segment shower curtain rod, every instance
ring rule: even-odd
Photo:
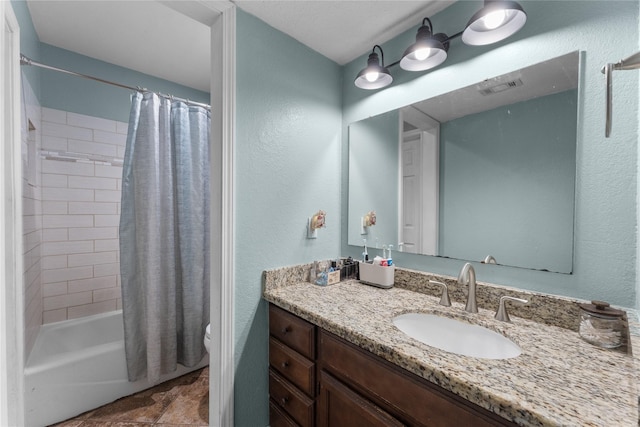
[[[202,107],[210,109],[210,105],[193,101],[167,94],[152,91],[145,88],[138,87],[134,87],[106,80],[100,78],[79,73],[51,66],[33,60],[22,54],[20,54],[20,64],[34,66],[64,73],[92,80],[111,85],[130,90],[138,92],[150,92],[169,99],[184,102],[188,104]]]

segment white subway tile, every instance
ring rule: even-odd
[[[103,177],[116,178],[122,178],[122,166],[100,165],[95,165],[95,176]]]
[[[57,228],[80,227],[93,227],[93,215],[72,215],[54,214],[50,215],[46,214],[48,215],[43,215],[43,228]]]
[[[117,190],[95,190],[95,202],[114,202],[119,203],[121,200],[121,191]]]
[[[120,263],[111,263],[109,264],[104,264],[94,265],[94,277],[100,277],[114,275],[118,275],[120,272]]]
[[[115,226],[119,226],[120,219],[120,215],[114,214],[112,215],[95,215],[95,226],[98,227]]]
[[[45,159],[42,162],[42,173],[60,174],[71,175],[90,176],[94,176],[94,163],[87,163],[71,161],[65,161]]]
[[[69,214],[117,214],[117,207],[116,203],[96,202],[84,202],[86,203],[78,202],[69,202]]]
[[[85,266],[92,266],[98,264],[108,264],[116,262],[116,252],[96,252],[98,253],[78,254],[68,255],[68,263],[70,267]],[[92,275],[87,277],[93,277],[93,269],[91,269]]]
[[[42,257],[41,266],[42,264],[42,269],[52,269],[67,268],[67,255],[56,255],[54,256],[48,256]]]
[[[61,321],[67,320],[67,308],[61,308],[61,309],[46,311],[43,314],[43,324],[53,323]]]
[[[116,300],[109,300],[80,306],[70,307],[68,309],[68,318],[73,319],[97,314],[104,313],[116,310]]]
[[[69,139],[68,144],[68,150],[73,153],[94,154],[113,157],[116,157],[117,153],[117,146],[111,144],[107,144],[92,142]]]
[[[119,146],[117,148],[117,157],[120,158],[124,158],[126,153],[126,147],[120,146]]]
[[[93,299],[94,303],[109,300],[114,300],[114,307],[115,305],[115,300],[121,297],[121,288],[116,287],[110,288],[93,291]]]
[[[71,242],[43,242],[41,245],[42,256],[72,254],[93,252],[93,241],[75,241]]]
[[[71,294],[49,297],[44,298],[43,305],[45,311],[54,310],[56,309],[92,303],[92,292],[88,291],[87,292],[71,293]]]
[[[43,187],[43,200],[48,201],[71,201],[78,202],[85,201],[90,202],[94,201],[94,190],[84,189],[71,189],[65,188]]]
[[[35,199],[36,192],[36,188],[32,186],[27,183],[26,179],[22,179],[22,184],[23,182],[22,189],[22,197],[24,198],[28,198]]]
[[[95,250],[96,252],[103,251],[118,251],[119,249],[119,239],[115,238],[117,239],[101,240],[95,240]]]
[[[115,276],[106,276],[102,277],[88,279],[69,281],[68,286],[68,292],[72,293],[81,292],[91,291],[105,288],[116,287],[117,283]]]
[[[96,142],[106,143],[108,144],[124,146],[126,143],[126,134],[121,134],[113,132],[106,132],[99,130],[93,130],[93,140]]]
[[[41,256],[41,248],[39,243],[38,245],[29,251],[24,254],[24,267],[23,269],[25,272],[33,268],[40,268]]]
[[[43,201],[42,204],[42,213],[46,215],[67,214],[68,212],[68,203],[60,201]]]
[[[124,122],[116,122],[116,132],[121,134],[125,134],[125,136],[128,132],[128,123]]]
[[[79,267],[67,268],[51,270],[43,270],[42,275],[42,283],[50,283],[81,279],[85,279],[93,277],[93,268],[90,266]]]
[[[31,198],[22,197],[22,214],[25,215],[35,215],[35,203],[36,203],[35,199]]]
[[[43,230],[42,241],[46,242],[67,241],[69,240],[68,236],[69,234],[67,228],[46,228]]]
[[[99,227],[97,228],[69,228],[69,240],[85,240],[108,239],[112,239],[117,238],[117,227]]]
[[[66,124],[67,112],[62,110],[53,109],[45,107],[42,107],[41,112],[41,120],[51,122],[62,124]]]
[[[113,178],[92,177],[76,176],[68,176],[68,187],[71,188],[97,189],[104,190],[117,190],[117,180]]]
[[[62,295],[67,295],[67,282],[65,281],[63,282],[49,283],[43,284],[42,292],[44,297],[48,297]]]
[[[26,310],[25,322],[26,331],[25,338],[28,351],[32,348],[42,323],[42,317],[43,313],[42,306],[42,298],[37,298],[30,302]]]
[[[120,297],[117,301],[117,310],[122,310],[123,306],[122,308],[122,300]]]
[[[68,112],[67,115],[67,124],[74,126],[85,128],[96,129],[106,131],[115,132],[117,127],[115,121],[91,116]]]
[[[93,131],[90,129],[66,125],[57,123],[49,122],[42,122],[42,133],[43,135],[59,137],[66,138],[70,138],[82,140],[91,140],[93,136]]]
[[[23,217],[23,233],[30,233],[37,230],[37,229],[41,228],[41,223],[39,220],[39,216],[33,215],[26,215],[24,216]]]
[[[38,288],[42,282],[41,273],[41,264],[36,262],[32,267],[27,270],[24,274],[25,293],[26,295],[25,300],[28,301],[35,296],[38,291]]]
[[[68,142],[67,138],[47,135],[43,135],[41,141],[41,148],[47,151],[62,152],[66,152],[68,149]]]
[[[42,174],[42,181],[41,183],[43,187],[57,187],[66,188],[68,185],[68,176],[60,174]]]

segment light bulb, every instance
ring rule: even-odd
[[[431,50],[430,48],[420,48],[422,49],[417,49],[414,53],[416,60],[421,61],[425,60],[426,59],[430,56]]]
[[[365,77],[368,82],[374,82],[378,79],[379,75],[379,73],[377,72],[369,72],[365,74]]]
[[[506,19],[506,10],[497,10],[499,11],[492,12],[488,14],[483,18],[484,24],[487,29],[492,30],[497,28],[503,24]]]

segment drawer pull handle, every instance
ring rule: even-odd
[[[292,330],[290,328],[289,326],[285,326],[282,330],[282,334],[285,335]]]
[[[288,403],[289,399],[288,397],[282,397],[281,400],[281,405],[284,406]]]
[[[286,368],[290,365],[288,361],[285,361],[281,363],[282,368]]]

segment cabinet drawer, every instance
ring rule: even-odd
[[[269,379],[269,391],[272,405],[273,403],[282,409],[294,420],[302,427],[312,427],[314,420],[314,401],[299,391],[274,371],[270,368]]]
[[[419,426],[439,426],[448,427],[452,425],[480,427],[515,425],[508,421],[437,386],[353,345],[332,334],[321,330],[320,334],[318,362],[321,368],[349,385],[360,394],[403,421],[407,424]]]
[[[314,325],[287,312],[272,304],[269,305],[269,331],[271,336],[275,337],[280,341],[284,343],[309,359],[315,359],[315,327]]]
[[[347,426],[392,427],[401,427],[404,425],[386,412],[372,403],[358,395],[343,384],[322,370],[319,375],[320,377],[320,391],[318,401],[318,427]]]
[[[272,427],[299,427],[279,406],[272,401],[269,401],[269,426]]]
[[[315,397],[315,367],[314,363],[272,337],[269,338],[269,358],[271,366],[279,373],[288,380],[309,396]]]

